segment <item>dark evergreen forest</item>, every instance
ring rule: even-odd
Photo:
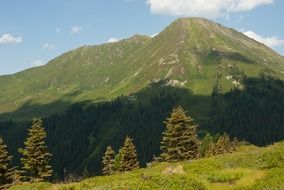
[[[243,82],[245,87],[244,89],[233,89],[229,92],[224,94],[220,93],[215,93],[211,96],[197,96],[184,89],[177,88],[166,86],[161,83],[156,83],[140,92],[129,96],[122,96],[109,102],[102,102],[91,105],[81,104],[72,105],[67,111],[44,118],[44,126],[47,132],[47,143],[49,152],[53,154],[52,163],[55,179],[61,179],[70,175],[77,176],[84,176],[100,174],[101,168],[101,158],[107,146],[111,145],[117,153],[127,135],[134,139],[140,164],[144,166],[153,159],[154,156],[160,154],[160,147],[161,135],[165,128],[163,121],[168,117],[172,108],[179,105],[183,106],[194,119],[199,126],[197,129],[200,137],[203,137],[206,132],[217,133],[227,132],[232,137],[237,137],[241,140],[245,140],[256,145],[263,146],[284,139],[284,81],[264,76],[260,78],[245,78]],[[27,134],[27,128],[31,126],[31,121],[2,121],[0,124],[0,135],[2,135],[7,143],[9,150],[14,157],[14,163],[19,166],[19,156],[17,149],[23,147],[23,142]]]

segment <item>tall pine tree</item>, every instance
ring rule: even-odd
[[[34,119],[31,127],[28,131],[28,136],[25,142],[24,141],[25,148],[23,149],[19,149],[19,152],[22,153],[23,157],[21,159],[23,172],[28,180],[32,182],[42,181],[46,178],[52,175],[52,170],[50,164],[49,166],[50,157],[51,159],[51,154],[47,152],[47,147],[45,144],[46,133],[43,127],[43,121],[40,119]]]
[[[13,182],[14,174],[14,168],[12,168],[11,169],[10,164],[12,157],[10,156],[9,155],[7,148],[7,147],[4,142],[1,136],[0,141],[0,189],[5,189],[9,187]]]
[[[165,121],[166,129],[163,133],[161,144],[161,152],[162,152],[160,156],[162,160],[167,161],[178,161],[183,160],[194,159],[199,157],[199,141],[197,137],[196,131],[197,125],[193,124],[193,119],[189,116],[187,116],[183,108],[180,106],[173,109],[170,117]]]
[[[122,172],[134,170],[139,168],[139,163],[137,159],[137,155],[135,146],[133,143],[131,138],[127,137],[126,138],[123,147],[119,150],[120,160],[120,164],[119,171]]]
[[[103,167],[102,171],[103,175],[112,175],[114,172],[115,163],[114,156],[115,158],[115,153],[112,148],[111,146],[108,146],[106,151],[103,157],[103,162],[102,160],[103,166]]]

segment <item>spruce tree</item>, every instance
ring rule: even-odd
[[[133,143],[131,138],[127,137],[126,138],[123,147],[119,150],[120,158],[120,164],[119,171],[122,172],[134,170],[139,168],[139,163],[137,159],[137,155],[135,146]]]
[[[215,148],[215,153],[216,155],[221,154],[230,153],[232,150],[232,148],[229,136],[225,133],[221,136],[220,136],[216,143]]]
[[[226,153],[231,153],[233,150],[233,144],[232,146],[231,140],[228,134],[226,133],[225,132],[223,136],[225,144],[225,149]]]
[[[215,145],[215,155],[222,154],[226,153],[225,148],[225,138],[224,140],[223,136],[220,136],[217,141]]]
[[[10,157],[7,149],[7,147],[4,142],[1,136],[0,141],[0,189],[5,189],[9,187],[13,183],[14,179],[14,168],[10,167],[10,164],[12,157],[11,155]]]
[[[114,173],[115,161],[114,162],[115,153],[112,148],[111,146],[108,146],[106,151],[103,157],[102,164],[103,162],[103,167],[102,171],[103,175],[112,175]]]
[[[114,160],[114,172],[119,172],[121,167],[121,149],[120,149],[118,154],[115,155]]]
[[[34,119],[31,127],[28,131],[28,136],[25,142],[24,141],[25,148],[23,149],[19,149],[19,151],[23,156],[21,159],[23,172],[28,180],[32,182],[42,181],[46,178],[52,175],[52,170],[50,164],[49,166],[50,157],[51,159],[51,154],[47,152],[47,147],[45,144],[46,133],[43,127],[43,121],[40,119]]]
[[[200,153],[201,157],[209,157],[213,155],[214,155],[214,139],[211,134],[207,133],[203,139],[200,147]]]
[[[181,156],[182,160],[189,160],[196,159],[200,157],[199,153],[200,143],[197,136],[196,130],[197,126],[195,125],[188,125],[190,126],[186,127],[185,132],[182,134],[181,139],[182,140],[180,146],[181,144]],[[192,119],[191,121],[193,121]]]
[[[208,146],[208,149],[204,156],[204,157],[208,158],[213,156],[216,155],[216,145],[214,141],[211,141]]]
[[[167,161],[178,161],[183,160],[194,159],[199,157],[199,143],[196,132],[197,125],[193,125],[193,119],[189,116],[187,116],[183,108],[179,106],[179,107],[173,109],[170,117],[165,121],[166,129],[163,133],[161,144],[161,152],[162,152],[160,156],[162,160]]]

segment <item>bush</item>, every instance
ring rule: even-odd
[[[265,169],[278,168],[284,166],[284,153],[279,151],[276,151],[272,152],[267,152],[262,155],[259,160],[261,168]]]
[[[207,178],[208,181],[212,183],[231,183],[235,181],[240,179],[243,175],[242,173],[219,173],[215,172],[210,174],[209,175]]]

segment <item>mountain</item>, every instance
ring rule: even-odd
[[[257,77],[261,73],[276,76],[280,79],[284,79],[284,58],[266,46],[249,38],[241,33],[208,20],[201,18],[181,18],[174,22],[153,38],[139,35],[118,42],[92,46],[84,46],[66,53],[52,60],[46,65],[26,70],[12,75],[0,76],[0,114],[19,112],[13,119],[25,119],[37,116],[45,116],[65,110],[73,103],[84,102],[92,103],[110,100],[124,94],[129,95],[138,92],[155,82],[165,80],[167,85],[188,89],[197,95],[210,95],[214,86],[218,85],[222,86],[222,91],[227,92],[234,86],[242,87],[242,76]],[[11,119],[9,116],[4,119]]]
[[[284,154],[284,143],[283,142],[264,148],[260,148],[253,146],[242,146],[236,151],[231,154],[221,155],[213,157],[196,160],[188,162],[162,163],[152,163],[146,168],[124,173],[117,174],[110,176],[98,177],[94,177],[74,183],[60,184],[43,183],[25,184],[12,187],[11,190],[37,189],[46,190],[52,190],[73,189],[77,190],[84,189],[91,189],[95,190],[100,189],[106,189],[110,190],[119,189],[153,189],[162,190],[166,189],[173,190],[226,190],[230,189],[239,190],[253,190],[280,189],[284,189],[284,178],[283,174],[284,170],[283,158]]]
[[[205,19],[197,18],[183,18],[174,22],[153,38],[139,35],[113,43],[104,44],[97,46],[85,46],[66,53],[56,58],[44,66],[34,68],[15,74],[0,77],[0,136],[3,136],[13,157],[14,165],[20,165],[20,156],[17,151],[23,144],[32,117],[42,116],[47,134],[47,143],[49,150],[53,155],[51,162],[54,169],[54,179],[64,179],[65,175],[81,176],[86,172],[92,175],[101,175],[101,159],[107,145],[111,145],[117,153],[126,136],[133,137],[137,150],[140,165],[144,166],[153,159],[153,155],[159,155],[161,135],[165,128],[163,122],[168,116],[173,107],[181,105],[195,121],[199,125],[198,134],[201,139],[207,131],[214,134],[227,132],[231,137],[237,137],[256,145],[264,146],[284,139],[284,73],[284,58],[266,46],[253,40],[238,32]]]

